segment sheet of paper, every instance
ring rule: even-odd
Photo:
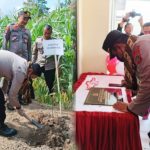
[[[61,39],[52,39],[50,40],[43,40],[44,55],[48,56],[55,55],[61,55],[59,56],[64,55],[63,40]]]

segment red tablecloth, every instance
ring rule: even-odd
[[[139,130],[139,121],[138,117],[130,113],[119,113],[111,112],[113,113],[99,112],[95,112],[77,111],[75,112],[76,116],[76,142],[79,150],[142,150],[142,149]],[[99,74],[97,73],[85,73],[80,76],[79,80],[75,83],[74,87],[74,91],[75,90],[79,87],[86,77],[88,75]]]

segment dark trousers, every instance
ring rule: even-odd
[[[30,95],[31,93],[30,97],[31,95],[31,99],[35,99],[34,89],[32,85],[32,79],[30,77],[30,84],[29,89],[30,87]]]
[[[48,85],[49,93],[52,93],[53,92],[52,87],[53,89],[53,85],[55,78],[55,69],[47,70],[46,71],[44,67],[41,67],[41,71],[45,74],[44,75],[45,80],[47,87]]]
[[[6,117],[5,110],[5,101],[3,92],[1,88],[0,89],[0,125],[2,122],[3,124]]]

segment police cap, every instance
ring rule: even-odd
[[[127,41],[127,40],[129,36],[125,34],[124,34],[117,30],[112,30],[114,31],[109,32],[105,39],[103,43],[103,46],[102,47],[105,51],[110,53],[110,58],[111,58],[115,57],[112,52],[113,50],[114,45],[117,43],[125,43],[126,45]]]
[[[28,11],[21,11],[18,13],[18,17],[23,16],[29,19],[31,19],[30,14],[30,12]]]
[[[34,74],[37,76],[41,76],[41,72],[42,74],[41,70],[40,65],[36,63],[32,63],[31,66],[32,69]]]

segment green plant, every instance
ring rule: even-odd
[[[34,42],[38,36],[42,36],[43,32],[43,29],[46,24],[50,24],[53,28],[53,37],[63,39],[64,43],[64,55],[61,57],[59,65],[59,77],[61,96],[61,100],[64,108],[66,108],[71,107],[72,99],[72,93],[73,75],[75,55],[76,35],[76,20],[74,10],[70,9],[68,5],[71,1],[66,0],[64,4],[59,8],[50,12],[46,12],[47,8],[45,7],[46,1],[44,0],[39,0],[35,1],[31,0],[27,0],[27,1],[28,2],[24,3],[24,8],[21,9],[26,10],[30,10],[32,19],[28,22],[27,27],[31,32],[32,38],[32,42]],[[58,105],[59,103],[59,94],[57,90],[57,83],[55,80],[54,89],[54,95],[52,96],[49,95],[47,86],[46,86],[44,78],[43,77],[34,80],[33,85],[35,90],[35,94],[39,102],[44,103],[51,105],[52,105],[52,101],[54,105]],[[9,23],[13,23],[16,22],[17,14],[17,12],[14,12],[14,16],[4,16],[0,21],[1,28],[0,33],[0,47],[2,44],[2,39],[5,28]],[[44,7],[45,11],[40,12],[42,7]],[[40,2],[44,2],[43,4]]]
[[[59,77],[61,96],[61,100],[64,108],[68,108],[71,107],[72,95],[73,74],[73,70],[75,57],[74,42],[75,44],[76,34],[75,29],[76,27],[75,18],[72,12],[69,8],[61,8],[56,10],[55,10],[52,12],[47,16],[43,16],[43,18],[39,18],[37,22],[33,25],[32,32],[33,39],[37,37],[38,34],[42,35],[42,29],[46,22],[52,25],[53,29],[53,36],[57,38],[61,38],[64,40],[64,44],[65,50],[64,56],[61,57],[59,65]],[[55,97],[54,104],[59,104],[59,94],[57,90],[57,83],[55,80],[54,89]],[[37,95],[47,95],[46,92],[47,92],[46,90],[45,94],[40,94],[40,91],[38,91]],[[45,101],[49,101],[50,98],[46,96],[42,99],[48,99]],[[41,22],[39,21],[43,19],[43,21]]]

